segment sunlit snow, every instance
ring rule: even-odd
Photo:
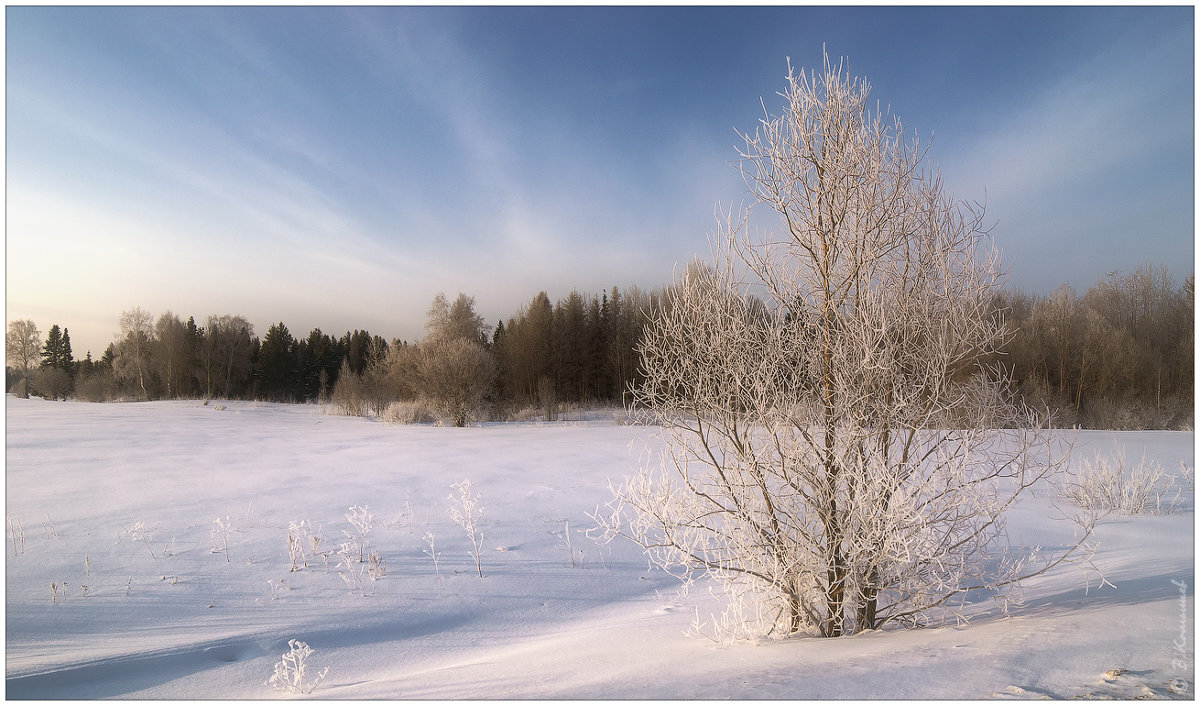
[[[680,596],[676,580],[648,566],[638,547],[618,541],[603,547],[588,537],[589,513],[610,498],[609,484],[630,472],[656,443],[653,427],[621,426],[610,417],[579,422],[486,425],[463,429],[392,425],[371,419],[332,416],[313,405],[177,402],[100,405],[7,398],[6,685],[9,698],[272,698],[288,696],[267,684],[292,638],[311,645],[313,671],[329,668],[313,699],[575,698],[951,698],[1193,695],[1193,503],[1189,492],[1181,512],[1160,516],[1111,516],[1099,525],[1096,565],[1114,586],[1103,586],[1081,566],[1060,567],[1026,583],[1024,603],[1003,616],[990,601],[973,608],[972,622],[907,631],[887,630],[831,640],[798,637],[770,643],[722,645],[683,635],[691,622],[718,609],[702,585]],[[1151,458],[1168,470],[1194,465],[1192,432],[1059,432],[1075,442],[1079,457],[1125,445],[1129,459]],[[386,573],[357,592],[338,576],[336,552],[327,563],[319,555],[348,540],[350,507],[367,507],[375,517],[365,542],[385,563]],[[1011,511],[1008,538],[1018,546],[1062,547],[1072,540],[1072,525],[1055,520],[1056,493],[1049,486]],[[469,478],[483,505],[482,579],[476,574],[471,539],[447,513],[453,484]],[[303,520],[321,540],[298,571],[289,571],[288,527]],[[439,556],[436,576],[428,534]]]

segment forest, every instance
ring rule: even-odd
[[[82,359],[74,359],[68,329],[53,324],[44,338],[32,320],[10,321],[6,341],[6,389],[18,395],[97,402],[167,399],[245,399],[300,403],[328,403],[341,413],[461,425],[473,421],[542,417],[552,421],[566,405],[623,405],[641,375],[639,347],[645,327],[666,299],[663,288],[647,291],[634,286],[593,294],[574,291],[554,303],[543,290],[508,318],[489,326],[477,313],[474,298],[460,293],[453,302],[439,293],[427,313],[426,338],[412,343],[355,329],[336,337],[317,328],[300,337],[279,321],[260,336],[243,315],[210,315],[201,323],[166,310],[157,317],[137,307],[120,314],[117,338],[95,360],[89,350]],[[1054,426],[1105,429],[1189,429],[1193,423],[1194,276],[1178,283],[1164,267],[1143,266],[1128,274],[1113,272],[1081,294],[1065,284],[1047,296],[1006,289],[994,299],[994,315],[1005,321],[1012,335],[993,364],[1010,367],[1018,397],[1049,415]]]

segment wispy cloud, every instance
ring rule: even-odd
[[[999,126],[967,143],[942,166],[949,184],[959,197],[977,199],[986,192],[990,216],[997,220],[996,240],[1018,265],[1018,285],[1042,289],[1067,280],[1083,288],[1091,285],[1099,271],[1132,268],[1157,257],[1170,257],[1171,248],[1148,247],[1145,238],[1161,238],[1170,243],[1187,242],[1190,232],[1192,177],[1190,159],[1194,146],[1192,115],[1176,97],[1191,87],[1179,84],[1177,71],[1147,71],[1147,67],[1179,64],[1180,56],[1188,52],[1181,45],[1182,33],[1153,46],[1137,45],[1140,61],[1127,61],[1134,46],[1113,46],[1105,49],[1070,73],[1046,84],[1029,104],[1011,107]],[[1148,224],[1185,229],[1177,233],[1145,233]],[[1174,153],[1183,156],[1173,171],[1161,168]],[[1157,192],[1158,197],[1146,198],[1147,191]]]

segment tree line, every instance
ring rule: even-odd
[[[450,423],[466,423],[485,407],[499,413],[530,406],[542,407],[550,417],[561,403],[618,402],[638,376],[637,344],[655,296],[634,286],[590,295],[574,291],[554,304],[543,290],[511,317],[490,327],[476,312],[474,298],[460,293],[453,302],[439,293],[427,314],[426,337],[417,343],[385,338],[360,329],[335,337],[315,328],[305,336],[294,336],[284,322],[273,323],[260,338],[247,318],[239,315],[210,315],[202,325],[168,311],[156,317],[138,306],[121,313],[117,335],[97,360],[89,350],[82,360],[73,359],[68,331],[54,324],[44,342],[34,321],[10,321],[7,336],[6,389],[21,396],[100,401],[194,398],[251,399],[282,402],[334,402],[351,414],[382,413],[391,402],[419,399],[436,407]]]
[[[271,325],[261,339],[242,315],[212,315],[201,324],[166,311],[156,318],[136,306],[119,317],[119,333],[98,359],[74,360],[68,330],[53,324],[44,340],[33,321],[21,320],[8,324],[6,389],[17,394],[96,401],[192,398],[252,399],[285,402],[331,402],[350,414],[382,414],[393,401],[422,401],[447,423],[464,424],[489,410],[497,419],[531,407],[553,420],[562,404],[626,404],[629,391],[644,379],[639,350],[650,313],[665,305],[668,289],[646,291],[633,286],[594,294],[573,291],[555,303],[542,290],[513,315],[490,326],[476,312],[474,298],[460,293],[453,302],[439,293],[427,313],[426,337],[415,344],[354,329],[336,338],[316,327],[304,337],[295,336],[282,321]],[[992,306],[1013,333],[993,362],[1011,368],[1017,393],[1025,402],[1052,413],[1055,425],[1100,428],[1175,428],[1192,425],[1194,277],[1177,283],[1164,268],[1142,267],[1129,274],[1112,273],[1081,295],[1065,284],[1047,296],[1006,289]]]
[[[1021,396],[1029,403],[1052,410],[1057,425],[1093,428],[1177,428],[1192,425],[1194,392],[1194,275],[1178,284],[1165,268],[1144,266],[1128,274],[1113,272],[1081,295],[1065,284],[1046,297],[1006,291],[995,304],[997,309],[1005,312],[1014,336],[1005,347],[1005,364],[1010,365]]]

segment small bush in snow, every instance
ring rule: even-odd
[[[315,652],[306,643],[294,639],[289,641],[289,652],[283,654],[280,661],[275,664],[274,673],[267,684],[283,691],[300,694],[307,694],[312,693],[323,678],[327,675],[329,668],[325,667],[310,680],[307,673],[308,669],[307,659]]]
[[[350,416],[366,416],[368,407],[367,392],[361,376],[351,370],[348,358],[343,360],[337,381],[332,392],[331,400],[334,410],[338,413]]]
[[[290,571],[295,572],[306,566],[309,553],[319,554],[321,539],[319,531],[316,535],[311,533],[309,524],[303,520],[299,522],[293,521],[289,522],[287,542],[290,562]]]
[[[1097,452],[1094,461],[1085,459],[1080,470],[1062,487],[1062,494],[1073,503],[1085,509],[1116,512],[1122,514],[1170,514],[1182,504],[1183,488],[1176,477],[1167,475],[1159,463],[1142,458],[1135,468],[1128,469],[1124,446],[1118,446],[1113,456]]]
[[[473,554],[477,568],[478,575],[482,578],[480,557],[483,538],[483,533],[479,525],[484,509],[479,503],[479,494],[474,492],[470,480],[464,480],[451,486],[458,491],[458,497],[452,494],[448,497],[452,504],[448,511],[451,519],[464,529],[470,537],[473,545]]]
[[[23,553],[25,543],[26,533],[20,521],[10,516],[7,518],[8,522],[9,536],[13,546],[14,556]]]
[[[134,541],[142,541],[153,558],[157,558],[151,546],[151,535],[145,528],[143,522],[138,522],[126,532]]]
[[[357,531],[357,540],[351,533],[343,531],[344,536],[355,542],[358,550],[358,560],[361,564],[365,559],[364,553],[366,542],[366,536],[373,527],[374,515],[368,512],[368,506],[353,506],[349,508],[350,512],[346,515],[347,519]]]
[[[230,562],[229,551],[229,535],[233,531],[232,524],[228,516],[227,517],[214,519],[213,523],[213,527],[210,531],[211,553],[224,553],[227,561]]]
[[[573,544],[569,520],[563,519],[564,526],[561,531],[553,530],[549,531],[550,534],[559,540],[555,547],[569,554],[571,566],[575,567],[583,563],[584,550],[578,549],[578,563],[577,558],[576,550]]]
[[[281,579],[277,581],[273,580],[267,580],[269,588],[270,597],[272,601],[278,600],[279,596],[283,590],[291,591],[291,587],[287,583],[285,579]]]
[[[355,545],[351,542],[340,544],[338,553],[339,559],[338,574],[350,589],[365,597],[375,593],[374,584],[376,577],[371,572],[369,567],[354,559]]]
[[[377,552],[372,550],[368,558],[369,565],[367,570],[374,581],[386,575],[386,566],[385,562]]]
[[[437,421],[436,416],[421,399],[412,401],[398,401],[390,403],[384,411],[382,415],[383,420],[390,423],[409,424],[432,424]]]
[[[440,583],[440,574],[438,566],[438,559],[440,555],[435,548],[435,535],[431,532],[426,532],[422,538],[427,544],[429,548],[422,551],[431,557],[435,570],[435,576]]]

